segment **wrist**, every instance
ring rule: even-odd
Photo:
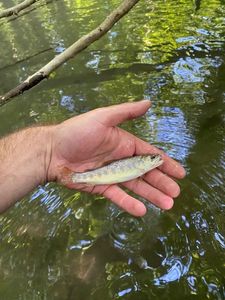
[[[53,145],[55,127],[54,125],[52,126],[45,126],[30,128],[28,130],[31,136],[31,140],[35,141],[33,145],[34,148],[30,156],[32,168],[36,170],[36,185],[43,184],[53,180],[50,175],[50,165],[51,165]]]
[[[58,125],[53,125],[51,126],[43,126],[42,129],[42,137],[43,147],[39,150],[41,151],[42,163],[40,171],[40,184],[46,184],[44,183],[55,181],[55,178],[53,174],[52,169],[53,152],[54,144],[55,130],[57,126]]]
[[[27,152],[21,160],[20,164],[22,165],[22,163],[27,166],[27,172],[28,177],[33,177],[33,183],[34,187],[40,184],[45,184],[48,180],[48,174],[50,162],[51,161],[52,145],[53,130],[51,129],[55,126],[42,126],[38,127],[34,127],[26,129],[20,132],[21,136],[21,142],[24,143],[23,148],[27,147]]]

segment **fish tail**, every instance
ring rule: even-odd
[[[72,180],[72,175],[74,172],[70,169],[67,167],[61,167],[59,170],[59,174],[58,178],[61,183],[68,186],[69,185],[73,183]]]

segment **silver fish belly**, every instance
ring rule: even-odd
[[[72,173],[71,178],[73,183],[84,183],[92,185],[108,184],[112,184],[119,183],[131,180],[141,176],[153,169],[161,165],[163,161],[160,155],[156,154],[152,155],[145,155],[135,156],[115,161],[103,167],[98,168],[93,170],[81,173]]]

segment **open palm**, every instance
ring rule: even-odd
[[[170,158],[160,150],[116,126],[124,121],[143,115],[150,106],[150,101],[139,101],[141,102],[128,103],[97,109],[70,119],[54,127],[54,131],[51,151],[52,155],[49,170],[49,177],[54,179],[70,188],[104,195],[126,211],[136,216],[145,215],[146,209],[143,203],[129,195],[118,185],[99,185],[93,186],[82,184],[75,184],[68,180],[67,172],[82,172],[89,169],[94,169],[103,165],[108,162],[135,155],[154,153],[159,153],[163,156],[164,164],[158,169],[154,169],[141,177],[121,184],[125,187],[163,209],[168,209],[172,207],[173,203],[173,198],[178,196],[180,192],[178,184],[170,177],[181,178],[186,174],[181,165]]]

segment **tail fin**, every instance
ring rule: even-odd
[[[59,171],[59,179],[62,184],[67,185],[71,184],[72,182],[72,175],[74,172],[70,169],[66,167],[61,167]]]

